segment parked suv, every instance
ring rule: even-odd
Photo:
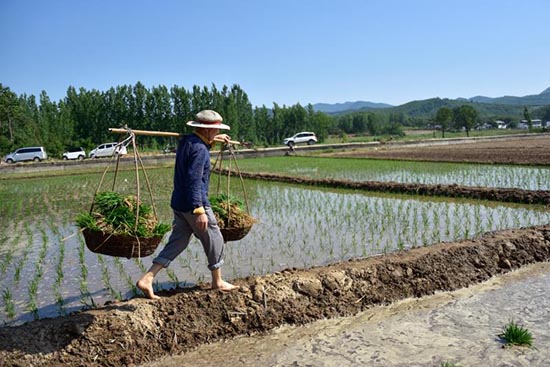
[[[64,160],[76,160],[74,159],[82,160],[86,157],[86,153],[82,147],[72,147],[67,149],[67,151],[63,153],[62,158]]]
[[[90,158],[109,157],[113,155],[121,154],[122,155],[127,154],[126,146],[118,146],[117,148],[118,143],[114,142],[112,143],[108,143],[102,144],[97,147],[91,151],[90,150],[89,156]]]
[[[47,153],[43,147],[23,147],[25,148],[20,148],[13,152],[5,156],[4,160],[8,163],[13,163],[21,161],[31,161],[29,160],[37,161],[41,161],[47,158]]]
[[[317,138],[314,132],[300,132],[289,138],[284,139],[284,140],[283,144],[292,147],[297,144],[303,143],[307,143],[309,145],[313,144],[317,142]]]

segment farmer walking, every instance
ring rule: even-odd
[[[177,146],[174,179],[174,186],[171,199],[171,205],[174,215],[172,232],[164,248],[154,260],[151,268],[143,275],[136,285],[149,299],[160,299],[155,293],[152,286],[154,278],[158,272],[169,265],[188,245],[193,234],[200,240],[208,261],[208,268],[211,272],[212,280],[211,288],[226,291],[231,291],[239,287],[223,280],[221,274],[221,267],[223,263],[223,257],[224,241],[208,199],[208,192],[211,168],[209,151],[215,139],[230,142],[230,137],[225,134],[219,134],[220,129],[229,130],[229,125],[222,124],[223,118],[214,110],[203,110],[198,113],[195,120],[187,122],[187,125],[195,128],[194,133],[182,137]]]

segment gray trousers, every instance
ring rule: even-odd
[[[157,257],[153,259],[153,263],[159,264],[166,268],[179,254],[187,248],[193,234],[197,237],[202,244],[203,248],[208,260],[208,269],[212,271],[221,267],[223,263],[223,258],[224,241],[213,212],[210,207],[206,207],[205,209],[208,220],[207,230],[201,232],[195,225],[196,216],[190,212],[185,213],[173,210],[174,216],[172,232],[167,243]]]

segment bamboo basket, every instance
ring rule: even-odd
[[[240,240],[246,236],[249,232],[251,229],[253,225],[248,226],[239,228],[234,227],[226,228],[221,228],[220,230],[224,239],[225,242],[236,241]]]
[[[152,255],[162,240],[164,236],[145,238],[127,235],[105,233],[100,231],[93,231],[88,229],[84,229],[83,232],[87,248],[94,253],[98,253],[110,256],[131,258],[138,257],[146,257]]]

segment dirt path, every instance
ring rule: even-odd
[[[411,298],[386,306],[376,306],[355,316],[318,321],[301,327],[284,326],[262,336],[236,338],[230,341],[204,345],[184,355],[165,358],[153,363],[147,363],[142,367],[208,367],[213,365],[238,367],[257,366],[362,366],[381,367],[414,366],[439,366],[446,361],[462,366],[523,366],[527,367],[548,366],[550,359],[550,337],[550,295],[547,288],[550,283],[550,262],[530,265],[470,287],[451,292],[442,292],[419,298]],[[498,336],[511,319],[531,332],[534,338],[534,348],[516,347],[503,349],[503,342]]]
[[[484,281],[495,275],[501,274],[531,263],[550,260],[550,225],[523,229],[496,232],[468,241],[440,244],[399,253],[305,270],[288,270],[275,274],[238,280],[242,290],[230,294],[197,288],[184,290],[155,301],[136,299],[55,319],[42,320],[15,327],[0,328],[0,366],[127,366],[148,363],[164,357],[190,351],[201,345],[242,335],[267,332],[284,325],[303,325],[322,319],[355,315],[374,306],[387,304],[411,297],[422,297],[440,291],[451,291]]]

